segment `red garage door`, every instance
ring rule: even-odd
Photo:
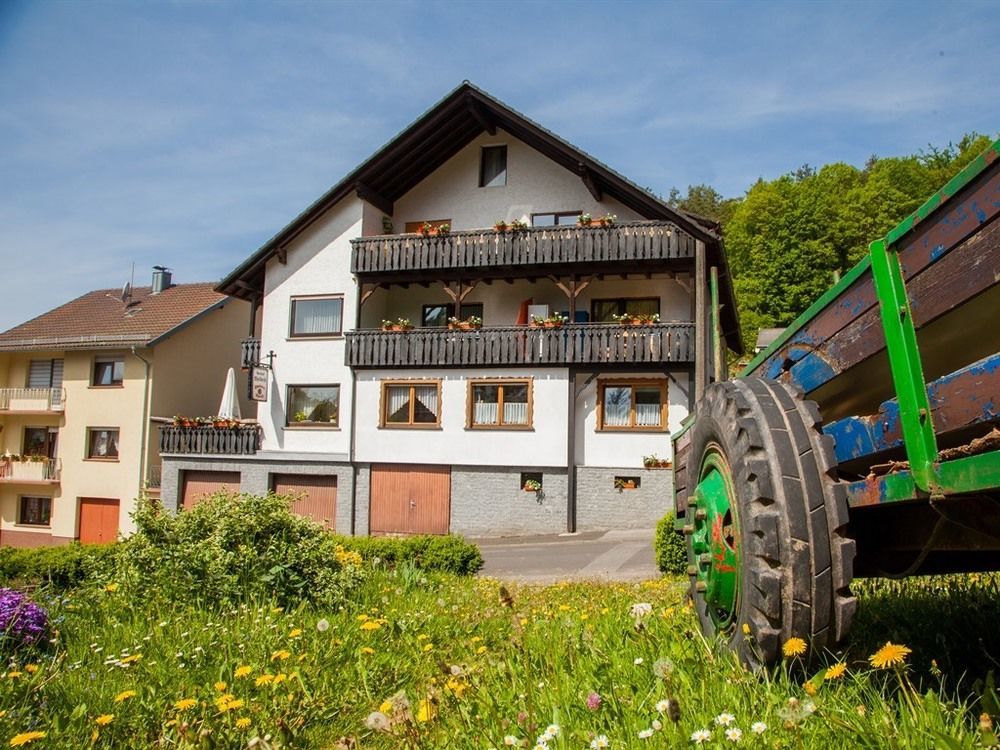
[[[205,496],[221,490],[240,492],[240,472],[199,471],[184,471],[182,488],[181,505],[186,508],[192,507],[202,500]]]
[[[370,531],[371,535],[386,534],[448,534],[450,517],[450,466],[396,465],[373,465],[371,471]]]
[[[336,511],[337,477],[333,475],[311,475],[275,474],[272,480],[272,489],[277,494],[295,496],[291,508],[293,512],[311,519],[329,528],[334,528]]]
[[[79,505],[79,541],[83,544],[97,544],[110,543],[117,540],[119,525],[119,500],[115,499],[95,498],[81,498]]]

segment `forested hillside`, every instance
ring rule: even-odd
[[[845,163],[832,163],[816,169],[807,165],[772,181],[758,180],[741,198],[727,199],[707,185],[690,186],[686,196],[673,189],[667,201],[677,207],[718,221],[722,226],[739,307],[744,343],[751,352],[759,327],[786,326],[834,282],[835,272],[843,274],[865,254],[869,242],[882,236],[992,143],[992,139],[974,133],[943,149],[932,147],[910,156],[883,158],[872,156],[862,169]]]

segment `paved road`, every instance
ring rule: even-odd
[[[600,579],[609,580],[640,580],[660,576],[654,564],[652,529],[643,529],[513,538],[473,540],[481,547],[485,565],[480,575],[510,580],[539,583],[566,580]]]

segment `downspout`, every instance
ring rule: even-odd
[[[148,451],[147,441],[150,399],[150,372],[152,364],[138,353],[135,346],[131,346],[131,354],[144,363],[145,370],[144,379],[144,395],[140,447],[138,497],[142,497],[144,489],[145,480],[146,458]]]

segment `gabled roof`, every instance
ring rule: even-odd
[[[185,326],[203,314],[222,306],[228,297],[213,290],[212,283],[191,283],[171,286],[158,294],[152,294],[152,287],[134,288],[129,303],[121,302],[121,290],[111,289],[93,291],[0,334],[0,351],[120,348],[131,346],[152,346]]]
[[[724,328],[731,345],[739,340],[735,301],[720,237],[710,223],[674,208],[601,162],[472,84],[466,80],[314,202],[221,281],[216,288],[222,292],[247,299],[262,290],[264,269],[267,262],[328,209],[347,196],[356,195],[390,216],[393,212],[393,204],[484,131],[492,133],[500,128],[579,176],[597,201],[604,195],[611,196],[645,218],[671,221],[706,243],[710,262],[719,266],[724,315]]]

